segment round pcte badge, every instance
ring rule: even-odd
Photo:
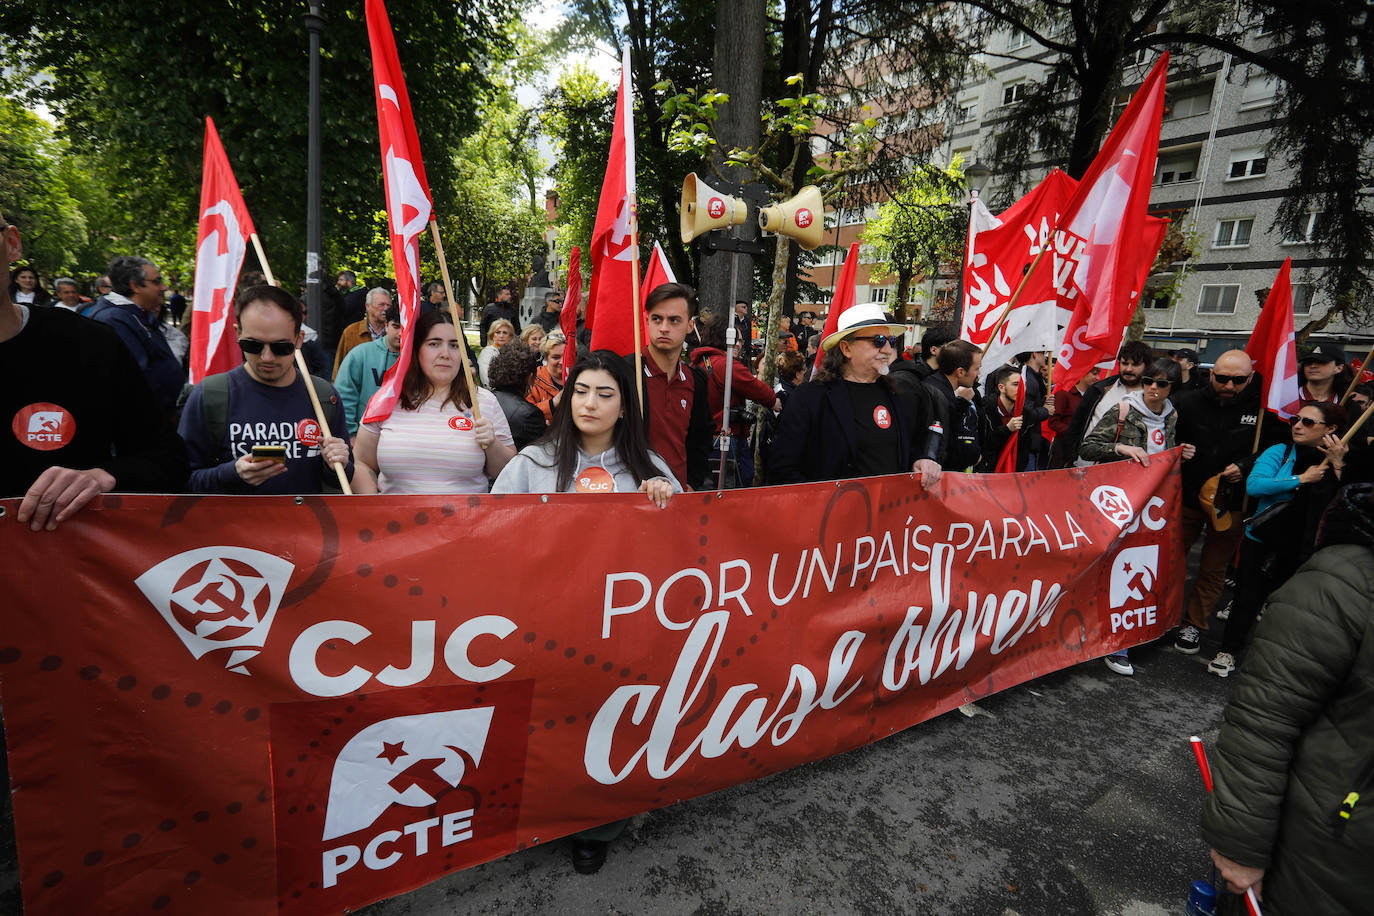
[[[12,421],[12,430],[17,440],[27,447],[42,451],[56,450],[70,444],[75,434],[75,422],[71,413],[59,405],[47,402],[36,402],[18,410]]]
[[[449,428],[459,431],[470,431],[474,429],[474,424],[472,420],[466,416],[458,415],[449,418],[448,422]]]
[[[612,475],[603,468],[598,466],[594,466],[585,469],[578,474],[576,480],[576,492],[591,493],[606,493],[615,491],[615,485]]]
[[[874,423],[881,429],[887,430],[891,425],[891,417],[889,409],[885,405],[880,405],[874,408],[873,417]]]
[[[296,425],[296,439],[309,448],[315,448],[320,445],[322,438],[320,426],[314,418],[305,418],[298,421]]]

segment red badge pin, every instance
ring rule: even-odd
[[[12,421],[12,431],[20,443],[36,450],[47,451],[59,449],[71,443],[75,434],[75,420],[69,411],[59,405],[47,402],[36,402],[18,410]]]
[[[448,422],[449,428],[459,431],[471,431],[474,427],[473,421],[465,416],[460,415],[449,418]]]
[[[891,417],[890,412],[886,406],[880,405],[874,408],[873,417],[874,423],[881,429],[888,429],[891,425]]]
[[[579,473],[576,479],[576,492],[589,493],[606,493],[615,491],[615,485],[612,475],[599,465],[585,469]]]
[[[314,418],[305,418],[298,421],[296,425],[296,439],[309,448],[315,448],[320,445],[322,438],[320,426]]]

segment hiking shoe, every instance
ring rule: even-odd
[[[1109,669],[1118,674],[1125,676],[1133,676],[1134,670],[1128,656],[1123,654],[1119,655],[1110,655],[1105,657],[1104,662]]]
[[[1208,665],[1208,671],[1216,676],[1224,678],[1229,676],[1235,670],[1235,659],[1231,653],[1223,652],[1219,652]]]
[[[1174,648],[1182,654],[1191,655],[1197,654],[1200,650],[1201,632],[1197,627],[1190,625],[1184,625],[1174,639]]]

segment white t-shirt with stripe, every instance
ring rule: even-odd
[[[382,494],[430,494],[487,493],[489,485],[485,470],[485,452],[476,442],[471,427],[472,409],[459,410],[451,401],[440,406],[440,397],[431,398],[412,412],[398,406],[386,420],[364,426],[377,434],[378,486]],[[494,395],[479,387],[476,400],[483,416],[492,420],[497,441],[513,448],[513,441],[507,421]]]

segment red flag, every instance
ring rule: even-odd
[[[1248,341],[1246,352],[1253,361],[1255,370],[1261,373],[1263,384],[1262,405],[1285,420],[1297,414],[1301,405],[1291,289],[1291,258],[1286,258],[1268,295],[1259,320]]]
[[[407,92],[396,49],[394,36],[383,0],[366,0],[365,10],[374,68],[374,84],[393,263],[403,333],[398,359],[387,372],[380,387],[369,402],[362,422],[374,422],[388,418],[396,403],[413,347],[414,325],[418,316],[420,279],[418,239],[432,216],[433,208]]]
[[[964,269],[964,310],[960,337],[982,347],[990,341],[993,330],[1032,261],[1050,242],[1052,232],[1079,183],[1059,169],[1053,169],[1038,185],[999,216],[993,216],[979,199],[975,199]],[[1028,282],[1017,302],[1017,308],[1036,307],[1049,302],[1051,310],[1056,306],[1052,271],[1042,263]],[[1048,348],[1052,343],[1042,346],[1025,346],[1011,353]],[[999,362],[988,367],[991,371],[1003,363]]]
[[[193,298],[193,316],[190,347],[190,382],[196,385],[206,376],[228,371],[243,362],[232,329],[234,321],[233,300],[246,250],[255,230],[213,121],[207,116]]]
[[[856,296],[855,282],[859,257],[859,243],[853,243],[850,247],[839,279],[836,285],[834,294],[820,338],[822,342],[831,334],[838,330],[838,322],[841,314],[855,304]],[[820,369],[825,351],[818,348],[814,368]]]
[[[677,279],[659,243],[655,242],[641,282],[641,302],[647,301],[647,295],[657,287],[666,283],[676,283]],[[647,340],[647,332],[641,338]]]
[[[1011,436],[1003,448],[995,467],[995,473],[1015,473],[1017,468],[1019,431],[1013,431]],[[1026,389],[1025,376],[1026,369],[1023,367],[1012,414],[1012,417],[1021,417],[1024,407],[1025,393]],[[1000,393],[999,395],[999,412],[1000,410]]]
[[[612,139],[590,247],[592,276],[585,322],[592,330],[591,349],[609,349],[622,355],[634,352],[634,271],[638,254],[634,222],[635,190],[634,134],[629,45],[624,50]]]
[[[1087,313],[1084,341],[1100,348],[1115,347],[1135,308],[1130,292],[1140,289],[1134,285],[1139,260],[1135,244],[1142,236],[1157,157],[1169,56],[1166,51],[1143,82],[1076,189],[1054,234],[1053,282],[1064,306]]]
[[[1107,346],[1095,345],[1086,339],[1088,316],[1087,310],[1075,309],[1070,318],[1052,375],[1053,389],[1065,390],[1074,385],[1091,367],[1100,363],[1114,363],[1147,276],[1156,258],[1169,223],[1167,219],[1147,216],[1141,232],[1139,245],[1135,250],[1135,275],[1125,309],[1126,318],[1119,327],[1116,339]]]
[[[565,339],[565,348],[562,366],[562,380],[565,384],[576,359],[576,346],[577,314],[582,295],[582,281],[580,267],[580,247],[573,247],[570,252],[567,285],[564,302],[560,315],[559,323]]]

